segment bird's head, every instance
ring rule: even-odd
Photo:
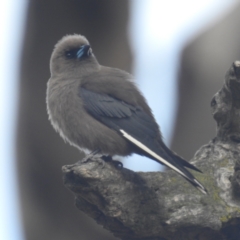
[[[50,61],[50,69],[52,75],[57,74],[76,74],[76,72],[79,74],[84,74],[85,72],[92,71],[100,66],[99,65],[92,51],[92,49],[88,41],[84,36],[75,34],[76,35],[68,35],[62,38],[56,45],[52,54]]]

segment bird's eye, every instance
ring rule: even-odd
[[[70,59],[72,58],[76,58],[77,57],[77,53],[78,49],[71,49],[73,50],[69,50],[65,52],[65,56]]]

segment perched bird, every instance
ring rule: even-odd
[[[181,175],[203,193],[207,192],[203,185],[198,181],[194,177],[186,168],[189,168],[201,172],[198,169],[173,152],[164,144],[159,128],[149,107],[145,99],[134,83],[133,76],[126,72],[118,69],[102,66],[98,62],[92,51],[88,41],[84,36],[75,34],[63,37],[56,45],[51,56],[50,63],[51,78],[49,80],[47,86],[47,109],[51,123],[55,129],[65,141],[82,150],[86,149],[92,151],[98,150],[103,154],[112,156],[114,155],[127,156],[135,153],[146,156],[172,169]]]

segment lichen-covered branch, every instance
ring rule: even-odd
[[[209,195],[203,195],[182,178],[172,171],[160,172],[137,173],[124,168],[120,168],[113,162],[106,162],[96,155],[85,161],[80,161],[73,165],[63,167],[65,186],[71,190],[76,196],[76,206],[118,237],[125,240],[136,239],[187,240],[197,239],[202,240],[216,239],[221,240],[240,239],[240,61],[235,61],[227,72],[223,87],[213,98],[211,104],[213,116],[217,123],[217,136],[209,143],[200,148],[193,158],[192,163],[202,170],[204,174],[193,173],[208,190]]]

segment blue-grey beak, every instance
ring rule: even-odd
[[[77,52],[77,58],[81,59],[79,58],[81,58],[90,56],[92,52],[91,49],[90,45],[82,45],[81,47]]]

